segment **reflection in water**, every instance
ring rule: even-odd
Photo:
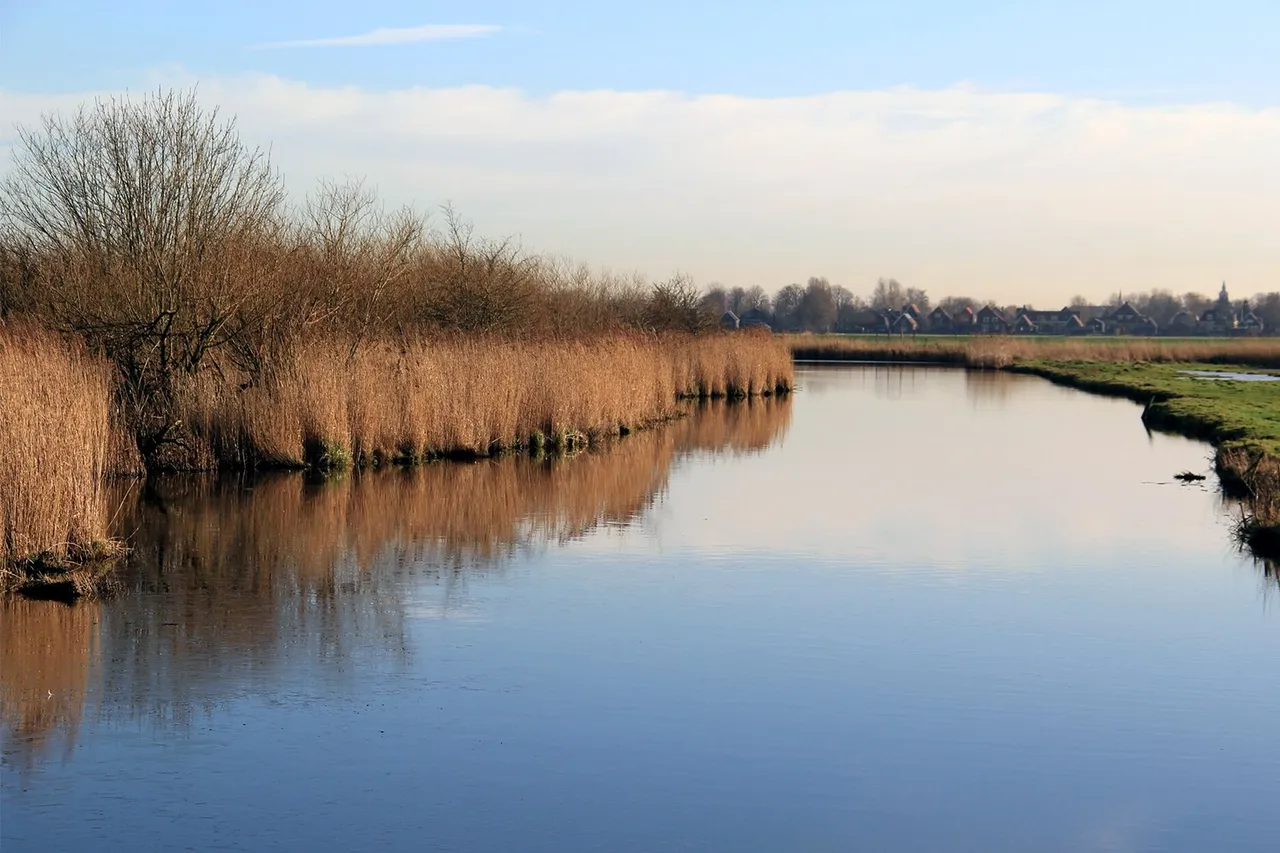
[[[33,758],[62,746],[63,752],[71,748],[82,716],[90,681],[97,677],[101,660],[97,637],[99,606],[93,601],[72,608],[57,603],[30,601],[14,596],[0,597],[0,717],[14,742],[23,744],[23,766],[30,767]]]
[[[688,418],[628,437],[603,450],[547,461],[518,457],[363,473],[319,482],[297,474],[245,479],[181,476],[150,480],[120,523],[133,552],[124,573],[125,593],[113,601],[74,606],[10,599],[0,601],[0,717],[5,725],[5,755],[30,768],[62,736],[69,750],[90,694],[108,697],[108,703],[90,710],[100,719],[145,720],[158,727],[182,726],[247,684],[275,682],[308,663],[307,679],[341,678],[346,664],[391,665],[407,663],[405,580],[436,580],[447,592],[471,573],[500,570],[509,556],[573,540],[602,525],[626,526],[644,514],[662,494],[674,462],[692,453],[753,454],[782,439],[790,419],[789,400],[754,400],[742,403],[704,403]]]

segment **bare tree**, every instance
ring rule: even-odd
[[[779,330],[788,330],[800,328],[801,319],[799,312],[804,293],[804,288],[798,284],[791,284],[780,289],[774,298],[773,303],[775,324]]]
[[[829,332],[834,328],[837,317],[837,303],[830,284],[826,278],[812,277],[808,281],[799,308],[800,321],[804,328],[817,332]]]
[[[879,278],[873,290],[870,305],[874,308],[901,308],[906,302],[906,289],[895,279]]]
[[[909,287],[905,289],[904,298],[905,303],[915,305],[918,310],[923,314],[927,314],[932,306],[926,290],[914,287]]]
[[[425,300],[425,319],[445,327],[473,333],[493,333],[529,325],[527,313],[533,308],[539,288],[539,259],[526,253],[514,238],[495,240],[476,238],[473,223],[462,219],[450,205],[442,207],[445,229],[435,239],[436,261],[423,284]]]
[[[144,453],[171,432],[170,409],[175,375],[196,373],[260,316],[258,266],[242,264],[247,248],[279,228],[283,189],[265,151],[242,144],[233,122],[199,108],[194,90],[98,101],[69,117],[47,114],[38,128],[19,128],[12,169],[0,187],[0,221],[19,246],[46,265],[38,299],[61,322],[101,345],[122,371],[126,390],[148,417],[139,420]]]
[[[675,329],[694,332],[710,328],[716,320],[704,311],[698,291],[692,280],[682,274],[677,274],[670,279],[655,285],[646,305],[646,324],[653,329]]]

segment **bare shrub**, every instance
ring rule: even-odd
[[[39,128],[20,128],[11,172],[0,187],[0,219],[19,250],[41,258],[45,274],[23,287],[59,322],[102,347],[121,372],[124,388],[136,410],[140,444],[147,453],[171,433],[172,387],[175,375],[197,373],[213,354],[233,341],[262,316],[263,273],[256,248],[277,234],[283,190],[265,152],[242,145],[233,123],[198,108],[194,92],[162,92],[142,97],[101,100],[69,117],[47,115]]]

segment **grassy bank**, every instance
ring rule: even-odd
[[[1200,378],[1182,372],[1189,369],[1221,369],[1215,364],[1181,364],[1027,361],[1013,365],[1010,369],[1039,375],[1059,383],[1093,392],[1125,396],[1145,404],[1143,419],[1149,426],[1207,440],[1216,446],[1215,466],[1226,490],[1243,498],[1249,512],[1240,525],[1241,535],[1257,552],[1271,556],[1280,554],[1280,382],[1223,381]]]
[[[1016,336],[874,336],[797,334],[784,336],[795,358],[803,360],[853,360],[943,363],[985,368],[998,368],[1029,360],[1071,362],[1150,363],[1192,363],[1280,368],[1280,338],[1147,338],[1108,336],[1084,337]]]
[[[1035,374],[1091,392],[1125,396],[1145,404],[1144,419],[1151,426],[1205,439],[1216,446],[1215,466],[1226,491],[1243,498],[1249,512],[1240,525],[1241,535],[1257,553],[1280,555],[1280,382],[1227,382],[1199,379],[1180,371],[1197,368],[1280,369],[1280,338],[1172,338],[988,336],[858,336],[805,334],[784,336],[795,359],[825,361],[882,361],[947,364],[983,369],[1008,369]]]

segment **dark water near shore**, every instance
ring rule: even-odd
[[[1279,849],[1280,590],[1272,569],[1234,551],[1228,508],[1208,485],[1175,483],[1175,472],[1210,470],[1206,445],[1144,431],[1136,405],[1057,387],[1035,377],[885,366],[802,369],[793,401],[710,408],[669,428],[630,437],[611,450],[547,464],[518,459],[377,473],[317,484],[293,475],[248,483],[181,478],[155,481],[124,521],[138,527],[123,597],[94,605],[0,602],[0,717],[3,721],[0,845],[4,850],[760,850],[1273,851]]]

